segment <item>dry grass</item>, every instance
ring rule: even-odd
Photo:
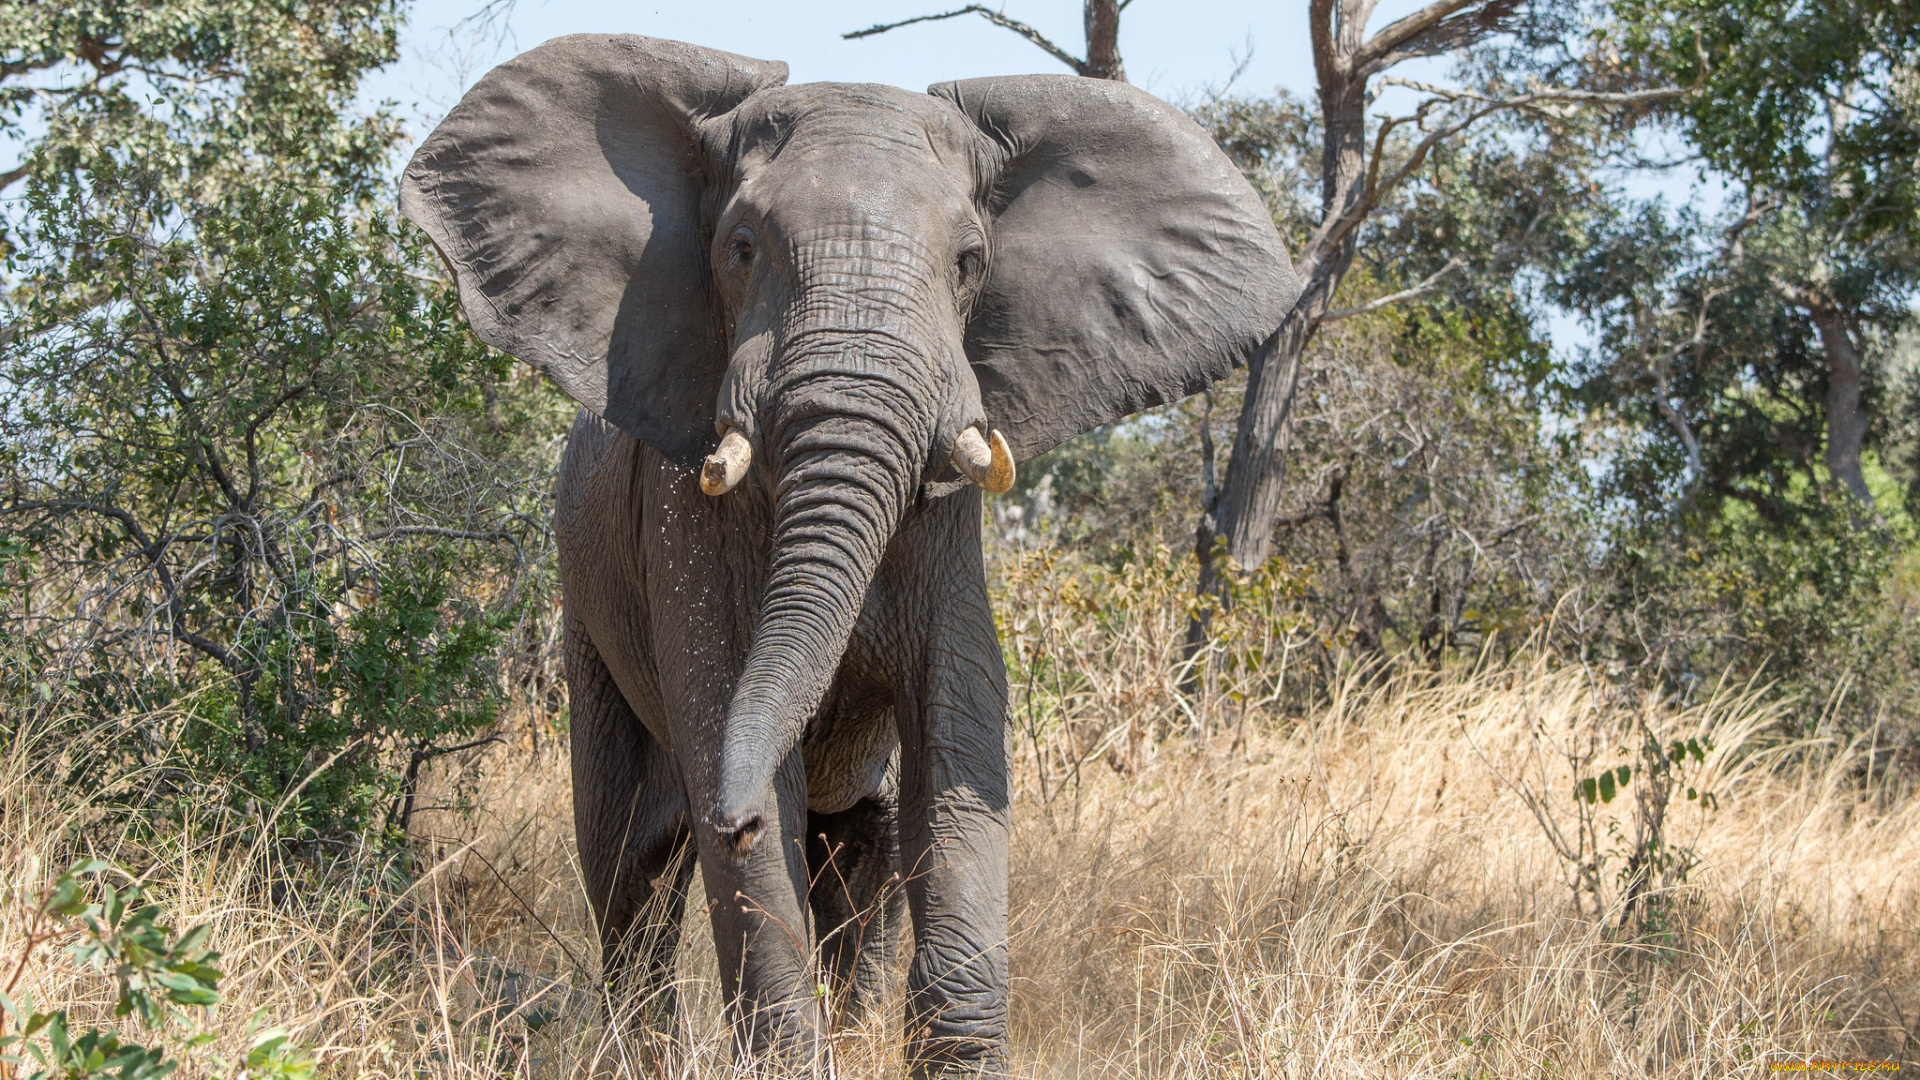
[[[1019,596],[1002,600],[1016,689],[1012,971],[1018,1073],[1032,1076],[1571,1077],[1760,1075],[1769,1061],[1913,1059],[1920,1054],[1920,795],[1897,779],[1860,778],[1868,747],[1769,743],[1773,715],[1761,696],[1730,688],[1687,710],[1620,693],[1537,658],[1446,673],[1343,679],[1299,716],[1278,715],[1275,668],[1299,640],[1270,607],[1261,626],[1228,625],[1198,713],[1175,692],[1181,611],[1177,571],[1103,575],[1065,560],[1010,561],[1001,570]],[[227,971],[221,1042],[191,1054],[183,1075],[207,1074],[212,1055],[234,1056],[246,1019],[261,1010],[299,1033],[331,1076],[704,1076],[730,1073],[709,944],[695,919],[682,952],[683,1020],[645,1046],[610,1034],[593,986],[592,931],[573,868],[564,745],[529,724],[516,745],[492,748],[438,778],[441,800],[464,795],[475,809],[422,815],[420,864],[409,877],[349,851],[319,872],[231,836],[100,830],[81,795],[27,785],[16,743],[0,777],[0,858],[9,886],[30,885],[80,841],[135,867],[180,922],[210,922]],[[1621,760],[1642,722],[1662,738],[1706,737],[1714,749],[1688,780],[1717,794],[1717,810],[1681,800],[1666,824],[1669,841],[1698,860],[1652,902],[1662,921],[1622,928],[1613,824],[1631,836],[1632,798],[1597,807],[1600,894],[1577,892],[1575,868],[1556,852],[1534,806],[1569,836],[1577,832],[1576,769]],[[838,1065],[849,1075],[897,1075],[899,1033],[880,1023],[836,1038]],[[99,983],[42,958],[27,975],[37,996],[105,1015]],[[11,910],[0,923],[0,950],[11,952],[21,927]]]

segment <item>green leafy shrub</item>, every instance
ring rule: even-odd
[[[180,931],[160,921],[161,909],[149,902],[136,882],[116,886],[102,877],[112,866],[103,860],[87,859],[73,865],[35,899],[12,894],[4,899],[27,910],[27,934],[0,994],[0,1067],[25,1070],[24,1080],[82,1080],[109,1076],[122,1080],[159,1080],[179,1067],[178,1055],[212,1043],[219,1033],[203,1029],[210,1010],[220,1002],[218,955],[206,948],[207,926]],[[133,1016],[151,1037],[146,1045],[123,1040],[121,1032],[74,1023],[65,1007],[40,1011],[19,985],[41,949],[62,946],[73,969],[113,980],[117,993],[114,1017]],[[240,1062],[212,1061],[219,1073],[247,1080],[311,1080],[315,1063],[282,1029],[261,1028],[258,1016],[247,1028],[248,1050]],[[88,880],[99,880],[95,900],[88,900]]]
[[[381,0],[219,6],[163,1],[158,6],[30,7],[0,19],[0,51],[31,59],[0,74],[6,101],[41,102],[38,126],[16,130],[27,150],[3,221],[7,265],[0,315],[0,732],[70,729],[46,767],[106,785],[127,813],[171,819],[215,808],[309,841],[405,829],[422,763],[483,736],[504,697],[501,654],[550,575],[542,507],[566,407],[534,377],[472,339],[426,240],[397,223],[387,168],[401,130],[391,115],[355,101],[361,75],[393,59],[399,8]],[[90,63],[97,78],[66,98],[28,93],[38,71]]]

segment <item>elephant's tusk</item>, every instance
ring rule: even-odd
[[[1015,470],[1009,447],[1002,433],[997,430],[991,432],[990,441],[982,436],[977,428],[970,426],[963,430],[956,442],[952,455],[952,463],[962,475],[989,493],[1002,494],[1010,490],[1014,482]]]
[[[737,430],[728,430],[715,451],[705,459],[700,482],[702,491],[709,496],[717,496],[725,494],[734,488],[746,473],[752,454],[751,445],[747,438]]]

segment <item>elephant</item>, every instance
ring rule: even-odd
[[[438,248],[477,338],[533,365],[581,405],[555,484],[578,854],[610,980],[664,1003],[691,873],[701,872],[737,1054],[753,1060],[819,1068],[830,1029],[888,996],[902,921],[913,931],[905,1000],[909,1058],[918,1076],[998,1074],[1007,1067],[1009,802],[1006,673],[989,599],[983,547],[983,492],[1006,492],[1019,464],[1075,435],[1206,388],[1266,343],[1301,290],[1269,211],[1238,168],[1183,113],[1130,85],[1063,75],[980,78],[911,91],[875,84],[786,84],[786,65],[638,35],[575,35],[541,44],[484,75],[418,148],[400,180],[401,210]]]

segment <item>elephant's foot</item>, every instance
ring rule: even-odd
[[[740,1071],[753,1075],[789,1077],[828,1076],[828,1047],[823,1020],[823,1001],[816,996],[799,1002],[792,1001],[741,1010],[735,1023],[736,1065]]]
[[[908,1001],[909,1060],[915,1080],[923,1078],[998,1077],[1006,1075],[1008,1052],[1006,1037],[1006,1001],[1004,993],[992,987],[958,988],[949,983],[914,993]]]

